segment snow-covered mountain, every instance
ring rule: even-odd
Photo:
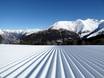
[[[0,34],[2,38],[2,43],[8,43],[6,44],[13,43],[19,43],[20,42],[20,38],[24,35],[29,35],[33,33],[35,33],[39,31],[41,31],[41,29],[33,29],[19,30],[14,30],[6,29],[2,29],[4,30],[0,30]]]
[[[104,21],[101,21],[98,26],[98,27],[88,34],[83,37],[88,37],[88,38],[101,34],[99,33],[104,31]]]
[[[71,34],[70,35],[70,36],[74,35],[72,33],[76,34],[75,33],[79,36],[81,37],[79,38],[89,38],[97,35],[101,32],[104,31],[104,20],[88,19],[84,20],[80,19],[77,20],[73,21],[59,21],[55,23],[48,28],[44,30],[45,29],[31,29],[21,30],[23,29],[19,30],[14,30],[4,29],[0,29],[0,42],[5,43],[9,43],[7,44],[12,43],[19,43],[22,36],[23,37],[24,35],[27,36],[26,38],[28,39],[28,34],[31,39],[29,39],[29,40],[33,39],[34,40],[32,37],[34,36],[31,36],[35,34],[33,33],[37,33],[37,37],[40,36],[44,37],[43,36],[44,34],[46,35],[48,34],[53,36],[55,36],[55,34],[53,33],[56,33],[50,30],[57,30],[57,32],[61,32],[60,28],[61,29],[63,29],[62,31],[66,32],[65,31],[65,29],[68,34],[67,35]],[[42,31],[43,31],[41,34],[37,32]],[[64,32],[64,35],[66,38],[65,34]],[[52,33],[49,34],[49,32],[50,32]],[[46,34],[44,33],[48,33],[47,34]],[[59,35],[61,34],[56,34]],[[34,38],[36,38],[35,36]],[[71,36],[70,38],[72,38]]]
[[[41,29],[0,29],[0,34],[5,34],[5,32],[8,33],[16,33],[20,34],[20,33],[24,34],[24,32],[27,36],[28,35],[35,32],[41,31]]]
[[[103,27],[101,27],[102,24],[101,23],[104,22],[104,20],[86,19],[86,20],[79,19],[74,21],[59,21],[53,24],[53,25],[51,25],[51,29],[56,29],[56,30],[59,30],[59,29],[66,29],[66,30],[72,31],[77,33],[80,34],[81,37],[85,36],[86,35],[94,31],[94,30],[99,29],[100,30],[103,29]],[[100,27],[99,27],[100,26]]]

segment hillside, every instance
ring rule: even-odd
[[[95,44],[104,44],[103,40],[104,40],[103,36],[104,34],[100,32],[104,32],[104,20],[87,19],[85,20],[77,19],[79,20],[71,21],[59,21],[50,26],[49,28],[45,29],[36,29],[28,30],[30,29],[24,30],[0,30],[0,43],[5,44],[20,44],[37,45],[78,45]]]

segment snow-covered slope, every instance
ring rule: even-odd
[[[0,45],[0,78],[104,78],[104,46],[31,46],[9,45]]]
[[[7,44],[12,43],[19,43],[20,39],[20,37],[22,37],[25,33],[25,35],[29,35],[33,33],[35,33],[39,31],[41,31],[41,29],[31,29],[21,30],[23,29],[19,30],[15,30],[7,29],[2,29],[4,30],[0,30],[0,35],[1,35],[3,39],[2,38],[2,43],[9,43]]]
[[[79,28],[81,27],[79,26],[84,27],[80,30],[84,31],[91,31],[97,28],[98,25],[100,21],[92,19],[88,19],[84,20],[79,19],[75,21],[59,21],[55,23],[52,25],[52,29],[64,29],[72,31],[74,31]],[[77,27],[78,27],[78,28],[77,29]]]
[[[78,33],[81,33],[81,36],[84,36],[90,33],[96,29],[97,29],[102,20],[89,19],[83,20],[79,19],[75,21],[59,21],[53,24],[51,28],[52,29],[57,29],[55,30],[64,29]]]
[[[0,29],[0,34],[4,34],[5,32],[8,33],[15,33],[20,34],[20,33],[24,34],[25,33],[27,35],[40,31],[42,30],[40,29],[16,29],[18,30],[14,29]]]
[[[49,29],[56,29],[54,30],[64,29],[70,31],[72,31],[78,34],[79,34],[79,35],[82,39],[85,35],[86,38],[98,35],[100,31],[101,32],[104,31],[104,20],[99,20],[91,19],[81,20],[83,19],[78,19],[74,21],[59,21],[55,23],[52,25],[51,26]],[[33,33],[35,33],[39,31],[43,31],[45,29],[33,29],[19,30],[8,30],[10,29],[4,30],[5,29],[1,30],[0,28],[0,36],[2,36],[3,40],[2,38],[2,43],[17,43],[21,40],[19,40],[21,36],[25,34],[25,35],[29,35]]]
[[[90,37],[98,35],[102,32],[104,32],[104,21],[101,21],[97,28],[93,31],[91,33],[89,36]]]

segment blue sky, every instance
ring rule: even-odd
[[[52,24],[57,21],[64,20],[68,20],[85,19],[89,18],[98,19],[104,19],[104,0],[0,0],[0,28],[5,29],[16,29],[36,28],[46,28]]]

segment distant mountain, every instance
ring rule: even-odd
[[[24,36],[23,37],[21,40],[21,44],[44,44],[42,45],[49,44],[55,44],[53,45],[58,44],[68,44],[66,43],[75,44],[71,41],[79,40],[80,39],[79,35],[74,32],[62,29],[56,30],[52,29],[52,31],[50,28],[49,30],[39,31],[41,32],[30,34],[32,35]]]
[[[27,30],[11,30],[7,29],[9,30],[0,30],[1,43],[6,44],[15,44],[20,43],[20,40],[22,36],[32,34],[30,33],[35,33],[42,30],[38,29],[34,29],[30,30],[31,29]]]
[[[64,29],[78,33],[79,33],[81,37],[82,37],[87,34],[91,32],[97,28],[100,22],[100,21],[92,19],[83,20],[79,19],[75,21],[59,21],[52,25],[51,28],[52,29],[56,29],[56,30],[60,29]]]
[[[90,19],[83,20],[79,19],[75,21],[59,21],[53,24],[50,28],[51,29],[56,29],[56,30],[60,29],[64,29],[75,32],[76,33],[80,35],[81,38],[82,36],[82,39],[85,35],[87,39],[88,36],[88,38],[91,37],[98,35],[99,32],[104,31],[104,20],[100,20]]]
[[[96,29],[91,32],[88,34],[84,36],[83,37],[83,38],[87,38],[88,36],[92,37],[90,36],[95,36],[99,35],[99,33],[104,31],[104,22],[101,22]]]
[[[99,39],[103,40],[104,38],[103,39],[104,34],[101,32],[104,32],[104,20],[102,20],[88,19],[84,20],[79,19],[75,21],[59,21],[50,26],[48,29],[35,29],[29,30],[31,29],[23,30],[0,30],[0,43],[9,44],[45,44],[43,45],[48,44],[64,44],[62,45],[67,44],[89,44],[93,42],[93,44]],[[92,40],[95,38],[95,41]]]
[[[81,44],[90,45],[104,45],[104,31],[102,32],[101,32],[97,35],[86,39],[82,39]]]

